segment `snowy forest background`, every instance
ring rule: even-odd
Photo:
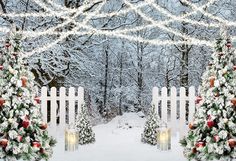
[[[87,104],[94,114],[98,111],[104,118],[110,118],[123,112],[128,111],[136,111],[145,110],[150,107],[152,90],[154,86],[161,87],[166,86],[167,88],[172,86],[181,87],[198,86],[201,81],[201,76],[208,64],[209,58],[212,52],[211,48],[204,46],[181,45],[163,46],[157,46],[139,42],[132,42],[124,39],[101,36],[97,36],[92,34],[81,36],[72,35],[56,45],[49,50],[42,53],[37,53],[27,58],[30,67],[35,75],[38,85],[51,87],[72,86],[74,87],[83,86],[86,91],[85,95]],[[107,30],[113,30],[150,24],[140,16],[134,12],[130,12],[119,16],[93,18],[87,23],[96,28]],[[0,17],[0,26],[8,27],[14,22],[19,29],[33,31],[44,30],[61,23],[66,19],[56,17],[36,18],[20,18]],[[168,25],[178,31],[200,39],[213,40],[219,36],[219,28],[208,28],[194,25],[187,23],[174,21]],[[0,10],[4,13],[23,13],[40,12],[44,10],[32,0],[0,0]],[[221,0],[215,2],[208,8],[203,8],[208,12],[231,21],[236,21],[236,0]],[[158,28],[147,28],[130,34],[138,36],[148,39],[175,40],[184,40],[179,37]],[[155,2],[175,15],[180,15],[192,11],[190,7],[180,0],[155,0]],[[27,51],[48,43],[54,41],[58,36],[54,35],[49,37],[46,35],[35,39],[31,38],[25,39],[24,44],[24,50]],[[101,11],[107,13],[124,9],[127,7],[122,0],[108,0]],[[158,21],[164,20],[167,18],[158,12],[151,6],[144,6],[141,11]],[[60,4],[70,8],[75,8],[84,4],[83,0],[53,0]],[[211,23],[213,21],[198,12],[190,18],[196,20]],[[72,30],[75,25],[71,23],[64,27],[57,30],[64,31]],[[96,9],[97,5],[102,2],[96,2],[83,12],[89,12]],[[190,0],[198,6],[209,2],[206,0]],[[229,35],[236,35],[235,29],[228,28]],[[131,3],[138,4],[143,0],[132,0]],[[80,14],[77,18],[78,21],[84,17]],[[40,0],[47,4],[47,0]]]

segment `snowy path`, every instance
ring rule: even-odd
[[[78,150],[73,152],[65,152],[64,150],[63,133],[59,134],[57,147],[54,148],[54,153],[53,158],[49,161],[171,161],[186,161],[183,156],[182,152],[182,148],[179,146],[177,137],[172,137],[172,146],[170,151],[162,151],[158,150],[156,146],[152,146],[144,144],[140,141],[141,133],[143,129],[143,125],[145,120],[137,116],[137,114],[131,113],[127,113],[121,117],[117,117],[107,124],[99,125],[93,128],[96,135],[96,143],[94,144],[83,146],[79,146]],[[130,125],[133,128],[129,128]]]

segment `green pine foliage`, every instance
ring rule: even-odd
[[[151,108],[151,109],[148,115],[147,121],[146,121],[144,126],[144,130],[141,137],[142,137],[141,140],[142,142],[147,143],[151,145],[156,145],[157,143],[157,130],[160,126],[160,120],[156,110],[156,107],[153,105]]]
[[[21,35],[15,32],[11,32],[8,36],[4,45],[1,49],[0,74],[0,159],[11,160],[26,160],[30,161],[35,160],[47,160],[51,157],[52,153],[52,146],[54,146],[56,142],[52,137],[48,135],[47,128],[47,124],[42,121],[42,115],[41,115],[39,102],[35,100],[37,93],[37,88],[34,81],[34,75],[30,71],[23,58],[23,55],[21,43]]]
[[[226,38],[221,38],[216,41],[215,51],[212,55],[212,59],[202,77],[202,82],[201,89],[199,97],[203,99],[197,102],[196,110],[193,121],[189,126],[189,131],[187,135],[179,142],[184,148],[184,155],[190,160],[223,160],[228,161],[236,158],[236,89],[236,63],[235,65],[236,55],[235,50],[232,46],[230,39]]]
[[[81,145],[93,143],[95,142],[95,133],[93,132],[91,124],[88,118],[88,115],[85,105],[82,105],[80,113],[77,115],[76,124],[75,124],[77,132],[78,132],[79,138],[79,144]]]

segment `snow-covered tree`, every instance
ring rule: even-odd
[[[212,55],[212,60],[202,78],[202,85],[199,98],[198,96],[196,101],[197,105],[197,110],[194,116],[194,121],[188,125],[190,129],[186,137],[181,140],[181,143],[184,147],[184,153],[188,159],[203,160],[211,160],[215,159],[220,160],[231,160],[232,158],[236,158],[236,113],[235,109],[236,105],[236,91],[235,93],[236,82],[235,78],[236,78],[236,65],[234,61],[236,57],[235,52],[229,38],[224,37],[216,40],[215,52]]]
[[[141,140],[142,142],[147,143],[152,145],[156,145],[157,143],[157,130],[160,126],[160,119],[157,113],[156,107],[153,105],[150,110],[147,120],[145,123],[144,128],[144,130],[141,136],[142,137]]]
[[[30,71],[28,67],[22,58],[23,54],[21,44],[21,35],[15,32],[10,32],[4,46],[1,51],[1,59],[2,64],[0,66],[0,136],[0,158],[7,160],[15,159],[19,160],[19,159],[32,161],[33,160],[47,160],[51,157],[52,153],[52,146],[56,143],[54,139],[48,135],[47,128],[47,124],[42,121],[42,116],[40,110],[39,100],[37,97],[37,88],[35,87],[34,76]]]
[[[92,129],[92,127],[90,121],[88,117],[87,111],[84,104],[83,106],[82,104],[80,112],[77,116],[76,120],[75,127],[77,131],[79,136],[79,141],[77,142],[82,145],[91,143],[95,142],[95,134]]]

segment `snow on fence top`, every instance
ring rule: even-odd
[[[172,87],[168,90],[166,87],[162,87],[160,91],[158,87],[153,87],[152,100],[152,105],[155,105],[158,111],[158,113],[162,121],[166,122],[171,129],[175,131],[180,131],[181,135],[185,133],[187,128],[185,127],[189,124],[188,123],[192,121],[195,110],[195,104],[196,92],[197,94],[195,87],[192,86],[187,89],[183,87],[182,87],[178,90],[177,91],[176,87]],[[199,87],[198,90],[199,92]]]
[[[59,88],[59,92],[54,86],[50,90],[46,87],[42,87],[40,101],[41,99],[41,109],[43,117],[43,121],[46,122],[50,122],[49,125],[51,127],[55,127],[58,125],[64,128],[66,124],[71,124],[75,122],[76,115],[79,111],[81,109],[81,105],[84,103],[84,90],[81,86],[77,89],[73,88],[75,87],[70,87],[67,92],[66,87],[63,87]]]

